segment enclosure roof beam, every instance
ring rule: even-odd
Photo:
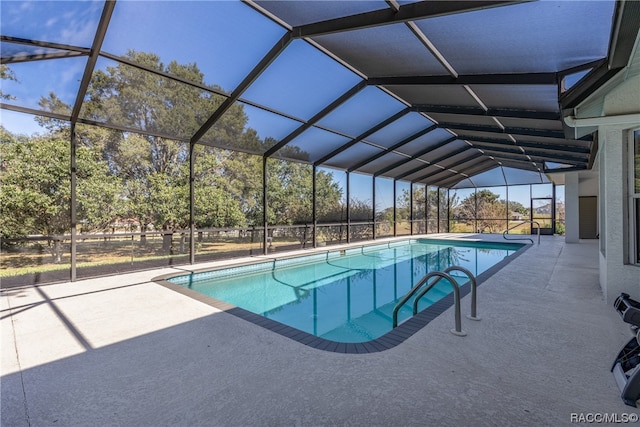
[[[344,151],[359,142],[378,131],[392,123],[407,114],[411,111],[409,107],[407,107],[373,127],[363,133],[354,139],[343,145],[339,147],[315,162],[314,163],[315,166],[318,166]]]
[[[514,144],[525,148],[533,148],[558,151],[557,152],[591,154],[591,149],[587,146],[564,145],[562,141],[555,143],[545,143],[516,139],[515,143],[510,140],[495,138],[478,137],[470,135],[459,134],[458,138],[468,141],[475,144],[476,142],[509,146],[514,146]],[[574,142],[570,140],[566,140],[567,143]]]
[[[463,123],[440,122],[439,127],[452,130],[458,129],[460,130],[475,131],[502,134],[511,134],[542,137],[565,139],[564,131],[514,127],[504,127],[504,129],[497,126],[485,125],[478,125]]]
[[[527,119],[550,120],[560,120],[560,113],[556,111],[542,111],[526,110],[506,108],[489,108],[486,110],[480,107],[469,107],[457,106],[435,105],[417,104],[412,107],[416,112],[433,113],[440,113],[458,115],[465,115],[495,117],[520,118]]]
[[[498,159],[499,163],[504,167],[513,167],[513,168],[530,170],[540,172],[540,168],[537,166],[538,162],[524,161],[512,160],[502,159]]]
[[[446,187],[459,182],[463,179],[467,178],[471,179],[473,175],[492,169],[499,166],[496,162],[488,158],[483,161],[477,163],[471,168],[463,173],[459,173],[454,175],[450,177],[445,177],[442,179],[432,181],[426,184],[435,186]]]
[[[465,152],[473,147],[469,145],[465,145],[465,146],[459,149],[449,153],[447,153],[436,158],[428,161],[429,165],[433,165],[447,158],[452,157],[459,154]],[[413,174],[425,168],[427,166],[420,166],[409,171],[408,171],[396,176],[397,179],[401,179],[405,177]]]
[[[473,146],[483,151],[500,152],[521,155],[536,156],[541,158],[556,159],[564,161],[583,162],[588,162],[588,154],[586,157],[582,157],[574,155],[569,155],[545,153],[533,150],[525,150],[523,153],[518,146],[505,146],[501,147],[489,146],[478,143],[474,143]]]
[[[439,127],[436,125],[432,125],[422,130],[417,132],[394,145],[381,152],[374,155],[362,161],[348,169],[349,172],[356,170],[365,165],[397,149],[434,130]]]
[[[264,153],[264,156],[269,157],[276,153],[276,152],[294,139],[312,126],[360,91],[367,86],[366,81],[362,80],[349,90],[336,99],[305,123],[300,126]]]
[[[88,54],[79,52],[71,51],[65,51],[63,52],[52,52],[39,54],[27,55],[20,55],[5,57],[0,58],[0,64],[11,64],[37,61],[53,59],[69,58],[74,57],[85,56]]]
[[[477,152],[469,157],[465,158],[447,166],[433,165],[442,167],[442,169],[431,172],[421,176],[413,181],[421,181],[436,175],[444,171],[453,169],[458,166],[462,165],[478,158],[483,157],[483,153]]]
[[[608,60],[610,68],[624,67],[628,64],[635,47],[635,42],[640,31],[640,2],[636,1],[627,0],[625,1],[617,1],[613,26],[612,31],[613,35],[610,40],[609,52],[610,52]]]
[[[427,182],[429,178],[433,178],[433,181],[442,181],[452,176],[457,175],[461,175],[468,176],[467,172],[469,168],[473,168],[479,165],[492,160],[486,157],[479,153],[479,154],[465,160],[464,163],[472,162],[471,164],[467,165],[465,171],[458,171],[447,168],[422,176],[413,180],[415,182]],[[442,174],[442,176],[438,177],[436,176]]]
[[[390,85],[396,86],[401,85],[417,85],[421,86],[436,85],[550,85],[555,86],[558,82],[558,75],[554,72],[548,73],[531,73],[483,74],[461,75],[454,77],[447,75],[405,76],[387,76],[369,77],[367,81],[369,85],[385,86]]]
[[[522,3],[523,1],[439,1],[435,2],[421,2],[402,5],[397,11],[392,8],[386,8],[358,14],[297,26],[292,29],[295,38],[312,37],[379,26],[406,22],[423,19],[467,12],[477,10]]]
[[[50,118],[58,120],[66,121],[70,121],[71,119],[70,115],[66,114],[55,113],[48,111],[34,109],[26,107],[18,106],[4,103],[0,101],[0,108],[12,111]]]
[[[268,67],[286,48],[292,41],[292,37],[291,32],[286,32],[275,44],[269,51],[249,73],[235,89],[230,96],[226,99],[193,136],[190,143],[197,143],[208,131],[239,98],[247,89]]]
[[[488,150],[482,149],[488,157],[489,156],[493,157],[497,160],[505,159],[506,160],[513,160],[522,162],[526,162],[528,161],[538,163],[542,163],[545,161],[549,161],[556,162],[560,160],[552,156],[544,156],[524,154],[518,155],[515,153],[509,153],[495,152]],[[573,165],[586,165],[588,161],[574,161],[564,160],[561,162]]]
[[[85,68],[78,91],[71,115],[71,123],[74,124],[78,119],[93,73],[109,24],[117,0],[109,0],[105,2],[92,45],[90,53]]]
[[[457,137],[453,136],[439,143],[434,146],[426,148],[417,153],[410,156],[409,160],[417,159],[422,156],[427,154],[452,142],[458,139]],[[374,174],[374,177],[382,175],[406,163],[408,160],[402,160],[386,167],[379,171]]]
[[[577,166],[558,168],[548,168],[547,169],[546,164],[543,163],[543,171],[545,174],[562,173],[570,172],[588,170],[587,166]]]
[[[9,43],[18,44],[41,47],[45,48],[54,49],[77,52],[83,53],[87,55],[91,53],[91,49],[89,48],[51,42],[16,37],[4,35],[0,35],[0,41]]]

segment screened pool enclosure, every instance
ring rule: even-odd
[[[562,118],[625,64],[632,46],[611,42],[635,4],[623,1],[246,1],[6,1],[1,10],[2,205],[3,285],[65,280],[137,269],[414,234],[446,232],[500,232],[520,222],[541,221],[548,233],[563,232],[562,188],[550,182],[548,173],[591,169],[598,148],[592,130],[568,128]],[[527,224],[513,232],[531,232]]]

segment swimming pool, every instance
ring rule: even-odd
[[[395,305],[426,273],[443,270],[452,265],[462,266],[478,276],[510,257],[525,244],[423,239],[413,239],[404,241],[331,251],[300,257],[271,260],[248,265],[170,277],[166,279],[170,284],[197,292],[292,328],[320,339],[341,343],[365,343],[381,338],[392,330],[392,312]],[[419,311],[438,304],[453,291],[448,281],[442,280],[419,302]],[[400,310],[398,318],[401,323],[412,316],[412,300]],[[461,285],[468,280],[466,276],[454,276]],[[468,292],[467,285],[461,288],[461,294]],[[450,304],[440,304],[440,312]]]

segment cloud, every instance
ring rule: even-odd
[[[58,18],[54,17],[48,19],[45,24],[45,27],[51,28],[51,27],[55,26],[58,21]]]

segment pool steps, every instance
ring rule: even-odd
[[[413,305],[413,315],[415,316],[418,312],[418,306],[420,299],[424,297],[429,291],[431,291],[438,282],[443,279],[447,280],[453,288],[454,298],[455,322],[455,329],[450,330],[454,335],[461,336],[465,336],[466,332],[462,331],[461,326],[460,294],[459,285],[455,278],[448,274],[453,271],[459,271],[465,274],[469,277],[471,286],[471,313],[466,317],[472,320],[478,321],[482,319],[477,316],[477,295],[476,297],[477,282],[475,276],[466,268],[459,266],[451,266],[443,271],[436,271],[427,273],[404,297],[399,300],[393,310],[393,328],[398,327],[398,313],[401,307],[415,294]],[[438,278],[430,283],[429,279],[436,277]],[[426,283],[427,287],[423,287]]]

